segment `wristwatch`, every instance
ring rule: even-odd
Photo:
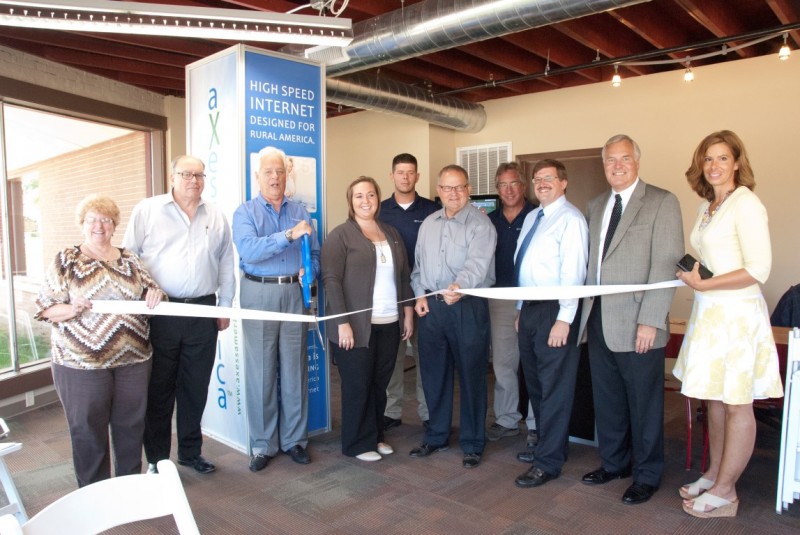
[[[291,243],[295,240],[294,239],[292,235],[292,229],[289,229],[285,231],[285,236],[288,242]]]

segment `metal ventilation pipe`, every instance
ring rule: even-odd
[[[350,57],[349,61],[327,67],[328,76],[340,76],[426,54],[521,31],[644,2],[650,0],[427,0],[356,24],[353,28],[355,39],[345,50]],[[334,80],[328,79],[328,100],[335,103],[390,113],[413,116],[441,126],[472,132],[479,131],[487,120],[482,106],[451,97],[432,97],[415,87],[386,80],[367,82],[363,79]],[[283,52],[297,54],[297,47],[284,47]]]
[[[356,74],[341,78],[328,78],[326,84],[328,101],[369,110],[415,117],[440,126],[466,132],[479,132],[486,123],[486,115],[483,106],[452,97],[436,97],[417,87],[383,78],[361,74]]]
[[[426,54],[484,40],[644,2],[649,0],[427,0],[354,24],[353,29],[355,38],[345,49],[350,58],[347,62],[332,66],[326,71],[333,76],[346,74]]]

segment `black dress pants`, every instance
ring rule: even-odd
[[[452,420],[455,372],[458,372],[460,393],[460,429],[459,442],[463,452],[481,454],[485,446],[485,423],[487,411],[487,376],[489,340],[489,322],[488,305],[485,299],[466,296],[451,305],[432,297],[428,297],[429,313],[419,320],[419,362],[424,391],[430,415],[430,424],[425,433],[425,442],[435,446],[442,446],[448,444]]]
[[[177,405],[178,459],[192,459],[200,455],[203,441],[200,422],[205,408],[211,373],[215,359],[218,330],[216,319],[172,316],[154,316],[151,320],[151,341],[154,351],[152,369],[148,391],[148,402],[145,423],[144,448],[148,463],[156,463],[170,456],[173,408]],[[213,295],[194,304],[214,305],[216,299]]]
[[[566,345],[561,347],[548,347],[548,338],[559,311],[559,301],[545,301],[530,305],[524,305],[520,313],[518,335],[521,363],[531,404],[536,418],[539,440],[536,450],[534,465],[549,474],[559,475],[566,460],[570,421],[580,354],[580,349],[577,345],[577,321],[571,325]]]
[[[383,442],[383,417],[386,405],[386,390],[395,365],[400,338],[399,321],[388,324],[372,324],[369,343],[369,347],[359,347],[347,350],[331,345],[341,379],[342,431],[341,435],[342,453],[348,456],[354,456],[371,451],[376,451],[378,442]]]
[[[631,465],[635,482],[656,486],[660,485],[664,467],[664,367],[665,347],[654,348],[644,354],[611,351],[606,344],[602,326],[601,303],[595,301],[588,322],[588,344],[599,447],[603,468],[611,472],[619,472]]]

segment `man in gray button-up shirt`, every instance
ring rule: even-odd
[[[463,466],[470,469],[479,465],[485,444],[485,421],[487,409],[487,360],[489,337],[488,307],[485,299],[465,296],[455,291],[461,288],[479,288],[492,286],[494,282],[494,255],[497,233],[488,217],[469,203],[470,188],[467,172],[458,165],[448,165],[440,171],[437,190],[444,207],[427,218],[421,226],[415,252],[416,261],[410,282],[417,298],[415,308],[419,317],[419,361],[425,397],[428,402],[430,422],[422,444],[410,452],[411,457],[424,457],[448,447],[452,414],[454,371],[458,370],[460,390],[460,444],[464,453]],[[424,295],[440,289],[444,292],[428,297]]]

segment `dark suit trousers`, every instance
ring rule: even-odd
[[[178,458],[191,460],[201,454],[202,443],[201,422],[206,403],[211,373],[215,359],[218,329],[216,319],[167,316],[154,316],[151,320],[151,340],[154,350],[152,371],[148,391],[148,403],[145,424],[144,447],[148,463],[154,463],[170,457],[173,410],[177,401],[177,418]],[[207,301],[196,304],[214,305],[216,298],[212,295]]]
[[[419,362],[424,391],[429,410],[430,424],[425,434],[425,442],[435,446],[448,444],[452,420],[454,385],[454,373],[458,371],[460,392],[460,429],[459,442],[464,453],[482,453],[485,446],[485,422],[487,410],[487,380],[489,329],[488,306],[485,299],[466,296],[451,306],[432,297],[428,297],[429,313],[419,320]]]
[[[344,350],[332,344],[332,348],[341,380],[342,429],[341,434],[342,454],[350,456],[354,456],[377,449],[377,443],[383,441],[383,417],[386,405],[386,390],[395,366],[400,338],[400,330],[398,321],[390,324],[372,324],[369,346]]]
[[[600,455],[605,469],[611,472],[621,471],[632,465],[634,482],[659,486],[664,468],[664,438],[663,431],[664,409],[664,348],[653,349],[644,354],[611,351],[606,344],[602,328],[601,302],[596,298],[588,322],[588,344]]]
[[[534,465],[549,474],[558,475],[566,460],[570,421],[580,352],[577,343],[578,322],[574,322],[570,329],[566,346],[555,348],[548,346],[549,333],[557,318],[559,307],[558,301],[547,301],[530,305],[524,305],[520,313],[518,337],[521,361],[531,404],[535,415],[539,437]]]

